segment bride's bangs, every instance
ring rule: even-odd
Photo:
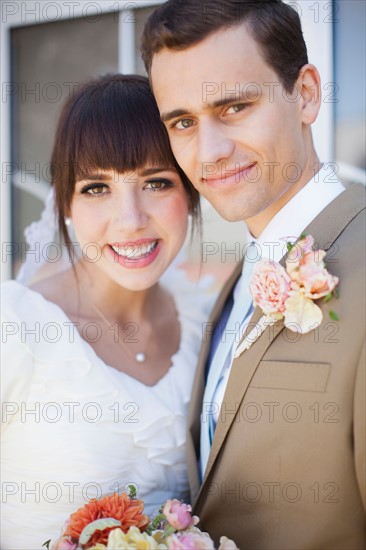
[[[157,166],[176,167],[166,131],[161,122],[155,102],[146,80],[139,81],[112,81],[109,85],[95,89],[91,88],[88,100],[83,102],[82,111],[78,113],[77,125],[73,132],[75,141],[73,149],[75,155],[76,173],[76,179],[83,179],[92,170],[98,169],[109,170],[115,170],[120,173],[139,170],[148,165]]]

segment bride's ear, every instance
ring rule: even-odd
[[[296,86],[299,91],[301,103],[301,116],[303,124],[309,125],[315,122],[318,115],[321,103],[321,83],[320,76],[315,66],[310,64],[306,64],[301,69],[296,84]]]

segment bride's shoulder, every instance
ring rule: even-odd
[[[30,290],[40,295],[47,301],[55,304],[67,311],[69,302],[73,303],[75,301],[76,287],[74,275],[71,270],[67,270],[67,271],[55,274],[34,283],[29,286]]]
[[[29,286],[27,286],[16,280],[10,280],[1,284],[1,292],[2,316],[6,318],[15,316],[28,319],[38,317],[43,314],[46,314],[51,310],[55,311],[55,305],[60,309],[60,314],[67,309],[67,300],[70,300],[71,291],[72,286],[68,282],[68,278],[61,274],[59,274],[39,281]]]

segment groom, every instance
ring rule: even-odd
[[[203,526],[218,540],[222,533],[234,539],[241,549],[360,549],[366,547],[364,516],[365,494],[365,388],[364,321],[365,306],[364,189],[356,185],[345,190],[327,164],[322,167],[313,145],[311,125],[316,120],[321,102],[319,73],[309,62],[297,12],[279,0],[266,1],[226,0],[170,0],[151,15],[143,35],[143,55],[159,108],[179,164],[196,187],[227,221],[245,221],[253,240],[246,248],[243,265],[239,265],[220,295],[209,324],[203,332],[203,345],[195,381],[189,418],[188,453],[192,499]],[[268,327],[246,352],[234,359],[235,346],[257,325],[263,311],[253,305],[248,289],[252,268],[259,257],[286,264],[286,243],[294,243],[302,234],[311,235],[319,248],[326,250],[325,262],[330,273],[339,278],[339,299],[317,300],[323,316],[308,333],[292,332],[280,320]]]

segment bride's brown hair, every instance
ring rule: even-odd
[[[93,169],[115,170],[120,173],[139,170],[147,165],[170,167],[176,170],[181,178],[189,199],[189,208],[195,222],[199,222],[200,216],[199,194],[177,164],[172,152],[166,130],[160,119],[159,112],[147,78],[141,76],[116,74],[102,77],[88,82],[77,89],[64,106],[58,122],[52,156],[51,171],[60,234],[68,249],[71,258],[71,243],[65,220],[69,214],[76,181],[83,178]]]

